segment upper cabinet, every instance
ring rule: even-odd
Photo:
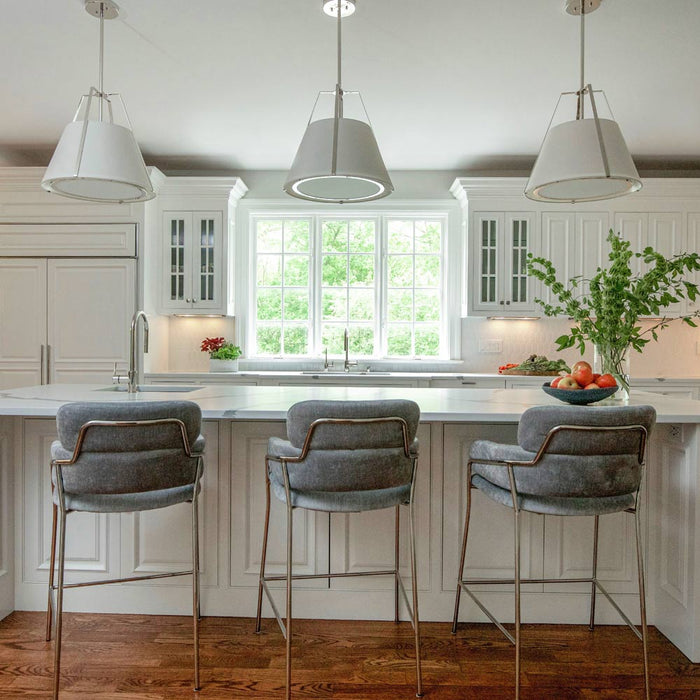
[[[239,178],[189,177],[167,177],[160,186],[157,201],[158,238],[160,250],[158,258],[161,262],[157,296],[159,312],[167,314],[198,315],[231,315],[233,306],[233,237],[237,202],[248,190]]]
[[[471,252],[471,281],[468,298],[469,307],[473,315],[511,315],[533,313],[535,309],[532,293],[532,280],[528,277],[526,266],[528,253],[533,251],[533,241],[535,237],[535,218],[532,213],[474,212],[472,219]]]
[[[551,261],[561,283],[580,276],[579,294],[588,292],[585,280],[591,279],[600,267],[607,266],[609,253],[608,234],[611,228],[631,244],[632,252],[641,253],[648,245],[667,257],[686,252],[700,252],[700,186],[697,179],[645,179],[642,191],[622,198],[576,205],[531,202],[522,194],[527,180],[523,178],[457,178],[450,191],[462,205],[466,278],[464,282],[462,316],[543,316],[542,308],[533,300],[540,299],[553,305],[557,301],[541,283],[527,276],[526,265],[528,252]],[[693,303],[684,300],[665,309],[667,316],[677,316],[700,309],[700,299]],[[632,260],[633,274],[643,273],[648,267],[640,257]],[[700,274],[688,274],[687,280],[700,285]]]

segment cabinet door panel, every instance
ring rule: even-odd
[[[341,573],[394,569],[394,557],[395,509],[390,509],[352,514],[335,514],[331,516],[331,571]],[[418,587],[422,590],[429,589],[431,524],[430,493],[431,474],[430,469],[430,425],[421,424],[417,434],[420,446],[416,477],[416,489],[414,502],[416,531],[416,557],[418,564]],[[393,577],[383,576],[337,579],[331,583],[331,588],[346,590],[373,590],[394,588]],[[410,582],[410,560],[408,508],[400,507],[400,560],[402,575]]]
[[[188,310],[191,305],[192,289],[192,255],[191,251],[192,217],[189,212],[164,212],[163,216],[162,231],[163,257],[163,275],[162,304],[164,309],[174,311]]]
[[[530,313],[535,311],[537,307],[533,300],[533,280],[528,275],[526,266],[528,252],[536,253],[534,242],[536,238],[534,215],[526,213],[506,213],[505,218],[502,265],[505,306],[506,314]]]
[[[220,309],[223,304],[223,280],[222,247],[223,242],[222,227],[222,212],[193,212],[192,217],[192,305],[193,311],[202,310],[210,311]]]
[[[466,503],[466,469],[470,447],[474,440],[483,439],[516,444],[517,426],[481,424],[477,425],[446,425],[444,429],[443,486],[443,567],[442,582],[443,590],[455,591],[458,571]],[[465,572],[465,576],[487,578],[512,578],[514,554],[513,527],[513,510],[492,501],[476,490],[472,490],[473,496]],[[541,576],[542,568],[543,517],[524,512],[521,516],[521,571],[523,578]],[[509,590],[513,587],[499,586],[499,590]],[[538,585],[527,590],[541,590]],[[466,610],[470,606],[463,604],[462,609]]]
[[[607,213],[599,212],[593,212],[584,214],[576,214],[576,232],[571,241],[569,253],[572,271],[574,276],[581,276],[586,280],[590,280],[596,273],[598,267],[607,266],[609,246],[606,240],[609,229],[609,218]],[[582,293],[588,293],[588,283],[584,281],[579,287]]]
[[[115,362],[128,365],[130,323],[135,307],[135,261],[128,259],[97,260],[87,259],[65,260],[49,260],[48,271],[48,306],[49,382],[87,383],[110,380]]]
[[[542,216],[540,240],[540,255],[552,262],[557,273],[557,279],[564,284],[574,275],[573,260],[569,255],[569,251],[575,230],[575,217],[574,213],[552,212],[543,212]],[[549,288],[540,286],[541,294],[538,290],[539,296],[549,304],[557,304],[557,299],[552,294]]]
[[[231,432],[230,514],[231,532],[231,586],[257,586],[265,515],[265,457],[270,436],[286,437],[286,428],[283,422],[243,423],[235,422]],[[325,573],[328,569],[328,515],[297,509],[293,515],[293,556],[294,572],[300,574]],[[266,570],[268,574],[283,574],[286,570],[286,506],[271,493],[270,535],[268,544]],[[326,580],[297,582],[294,588],[326,588]]]
[[[124,577],[190,569],[192,559],[192,549],[191,504],[183,503],[163,509],[121,515],[122,546],[122,570]],[[205,438],[205,460],[199,504],[200,566],[202,586],[218,586],[218,565],[217,546],[219,539],[217,530],[218,516],[218,423],[214,421],[203,421],[202,432]],[[190,586],[190,577],[158,580],[149,585],[171,585]]]
[[[0,334],[0,389],[42,384],[42,348],[46,342],[46,260],[27,258],[0,260],[0,328],[4,329]]]
[[[49,570],[52,516],[51,480],[49,464],[51,442],[56,439],[56,422],[51,419],[24,419],[23,424],[23,469],[18,469],[17,480],[20,489],[22,518],[16,521],[21,522],[23,530],[19,535],[22,545],[17,550],[22,553],[22,577],[24,582],[47,583]],[[67,518],[66,553],[66,568],[68,580],[75,581],[116,577],[118,573],[117,545],[113,540],[118,516],[88,513],[70,513]]]
[[[471,294],[473,298],[471,306],[475,311],[487,311],[496,312],[503,309],[505,302],[503,298],[502,279],[499,279],[499,268],[503,267],[500,261],[502,244],[502,234],[504,218],[503,213],[477,212],[472,219],[473,227],[471,235],[472,264],[471,262],[472,278]]]
[[[686,252],[700,252],[700,213],[694,212],[688,214],[688,226]],[[693,313],[700,308],[700,296],[694,301],[687,301],[686,308],[687,313]],[[688,274],[687,277],[688,281],[692,282],[700,286],[700,271]]]

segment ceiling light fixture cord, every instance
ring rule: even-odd
[[[341,86],[342,42],[341,17],[341,2],[339,1],[337,7],[337,79],[335,99],[332,153],[331,174],[337,174],[337,166],[339,121],[343,116],[343,92]]]
[[[577,102],[577,119],[584,119],[584,102],[583,98],[585,85],[584,75],[585,59],[585,4],[586,0],[581,0],[580,42],[580,89]]]
[[[98,87],[99,93],[99,120],[102,121],[103,117],[103,98],[104,94],[103,87],[103,72],[104,40],[104,3],[100,3],[100,41],[99,64],[99,78],[98,76],[99,83]]]

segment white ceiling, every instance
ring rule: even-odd
[[[388,170],[443,170],[464,171],[528,168],[537,152],[560,91],[577,89],[579,20],[564,13],[564,0],[359,0],[356,14],[344,22],[344,89],[361,91]],[[335,82],[335,24],[321,12],[321,0],[119,0],[121,17],[105,24],[105,89],[122,93],[146,161],[165,169],[284,170],[290,165],[319,90],[332,90]],[[600,9],[587,18],[587,81],[604,90],[639,167],[700,169],[700,0],[604,0]],[[3,0],[0,51],[3,75],[0,85],[0,165],[45,165],[65,124],[71,119],[80,95],[96,84],[99,23],[84,11],[82,0]]]

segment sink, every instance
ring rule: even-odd
[[[305,370],[301,372],[304,375],[329,376],[386,376],[390,375],[390,372],[365,370],[363,370],[346,372],[341,370]]]
[[[171,393],[185,393],[195,391],[201,389],[201,386],[188,386],[166,385],[137,385],[137,393]],[[112,392],[126,392],[128,388],[127,385],[121,384],[98,389],[95,391]]]

